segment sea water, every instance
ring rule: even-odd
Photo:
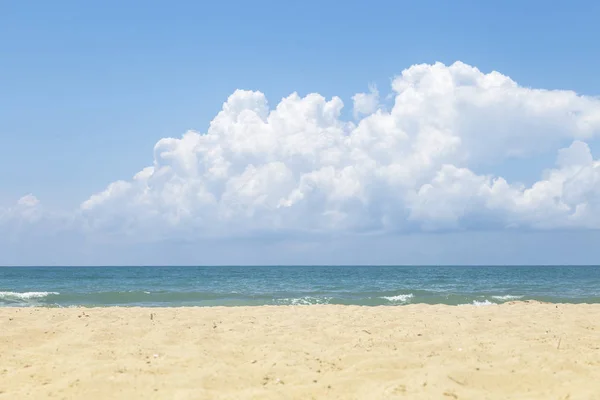
[[[81,306],[232,306],[335,304],[373,306],[391,306],[422,303],[457,305],[491,305],[518,300],[535,300],[559,303],[600,303],[600,266],[317,266],[285,266],[141,267],[0,267],[0,306],[39,306],[58,307]]]

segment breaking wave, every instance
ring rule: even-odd
[[[403,294],[392,296],[382,296],[379,298],[387,300],[390,302],[395,303],[405,303],[410,301],[414,296],[411,292],[410,294]]]
[[[44,304],[47,299],[54,296],[57,296],[61,293],[55,292],[20,292],[4,291],[0,291],[0,305],[37,305]]]

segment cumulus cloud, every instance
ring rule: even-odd
[[[539,229],[581,227],[596,228],[600,227],[600,210],[598,206],[600,198],[600,162],[593,161],[588,144],[575,140],[570,147],[559,150],[556,167],[545,172],[545,178],[535,183],[530,187],[511,185],[502,177],[480,176],[468,169],[447,165],[442,166],[430,183],[422,185],[410,198],[409,208],[411,212],[409,218],[420,221],[425,228],[457,228],[471,225],[503,227],[527,227]]]
[[[37,222],[42,216],[42,211],[40,201],[33,194],[28,194],[19,199],[14,206],[4,209],[0,209],[0,222],[8,223],[10,221],[30,223]]]
[[[39,200],[34,196],[29,194],[19,199],[13,206],[6,208],[0,208],[0,241],[14,242],[34,231],[44,217],[44,211],[40,204]]]
[[[341,233],[494,228],[600,228],[600,163],[594,160],[586,141],[600,135],[600,100],[566,91],[525,88],[498,72],[484,73],[473,67],[459,62],[452,64],[415,65],[403,71],[392,83],[394,102],[387,110],[379,106],[379,93],[375,87],[353,97],[354,121],[341,119],[342,101],[338,96],[328,99],[316,93],[301,97],[295,92],[271,108],[262,92],[238,90],[229,97],[204,134],[190,130],[179,138],[163,138],[155,145],[152,165],[141,170],[130,180],[114,182],[82,203],[77,215],[87,231],[157,236],[179,232],[186,235],[225,236],[262,232]],[[529,186],[512,183],[500,176],[477,174],[478,168],[549,151],[557,151],[556,164],[545,171],[539,181]],[[33,198],[23,200],[23,205],[37,207]],[[572,144],[560,150],[565,142]]]
[[[377,109],[379,105],[379,92],[375,85],[369,85],[369,93],[359,93],[355,94],[352,98],[353,102],[353,113],[356,120],[362,115],[368,115],[374,113]]]
[[[11,246],[18,243],[23,244],[33,239],[40,239],[45,241],[49,239],[56,238],[67,233],[76,235],[81,233],[81,221],[78,217],[78,213],[71,211],[64,211],[50,210],[43,206],[39,199],[31,193],[20,198],[11,206],[4,208],[0,207],[0,244],[5,243],[10,243],[9,252],[15,249]]]

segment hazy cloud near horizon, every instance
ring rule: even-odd
[[[153,155],[148,155],[148,165],[128,180],[112,182],[102,192],[93,194],[75,210],[47,210],[34,194],[25,195],[13,206],[0,208],[0,241],[15,243],[32,236],[80,235],[90,241],[129,240],[133,243],[244,237],[256,235],[299,235],[304,238],[332,235],[375,234],[381,236],[424,232],[593,229],[600,228],[600,162],[593,157],[588,143],[600,135],[600,100],[567,91],[525,88],[498,72],[484,73],[459,61],[449,66],[441,64],[412,66],[393,79],[391,96],[383,96],[375,86],[352,97],[354,120],[342,119],[343,101],[337,97],[327,99],[317,93],[302,97],[294,93],[271,107],[262,92],[238,90],[229,97],[204,133],[189,131],[177,138],[164,138],[156,143]],[[535,183],[525,185],[488,172],[503,163],[533,157],[543,152],[557,155]]]

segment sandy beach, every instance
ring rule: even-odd
[[[315,306],[179,308],[0,308],[0,399],[115,399],[511,399],[600,399],[600,305],[563,305],[532,303],[510,303],[498,306],[440,306],[414,305],[394,307]]]

